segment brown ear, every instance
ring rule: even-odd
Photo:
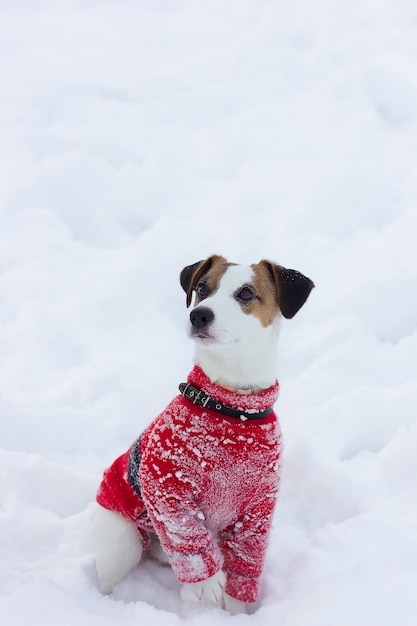
[[[279,307],[283,316],[289,319],[293,317],[303,305],[307,299],[311,291],[314,287],[314,282],[296,270],[286,268],[265,260],[261,261],[267,268],[275,285]]]
[[[187,308],[191,303],[192,293],[202,276],[209,271],[215,261],[227,261],[222,257],[217,255],[213,255],[208,258],[185,267],[180,274],[180,283],[187,295],[186,302]]]

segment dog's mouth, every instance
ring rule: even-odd
[[[200,329],[196,329],[192,328],[190,334],[191,338],[201,343],[206,344],[212,343],[215,342],[215,337],[204,331]]]
[[[191,327],[189,333],[189,337],[201,345],[210,346],[218,345],[219,346],[224,345],[228,345],[232,343],[237,343],[238,339],[231,333],[227,331],[212,333],[210,333],[208,329],[199,329]]]

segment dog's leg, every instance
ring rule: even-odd
[[[121,581],[140,561],[143,553],[143,541],[134,525],[120,515],[99,505],[93,518],[92,531],[96,554],[96,565],[101,593],[106,594],[110,593],[115,585]]]

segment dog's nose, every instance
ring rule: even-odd
[[[214,313],[210,308],[206,307],[198,307],[191,311],[190,316],[190,320],[193,327],[197,329],[202,329],[209,325],[214,319]]]

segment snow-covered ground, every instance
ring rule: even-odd
[[[417,619],[417,10],[415,0],[78,0],[0,0],[0,546],[0,618],[2,626],[214,625],[238,623],[256,626],[415,626]],[[308,303],[293,320],[283,322],[278,358],[281,393],[277,406],[285,438],[283,485],[272,534],[261,596],[251,616],[234,617],[214,608],[181,604],[172,571],[149,563],[136,570],[109,598],[98,593],[89,526],[101,472],[169,401],[192,365],[192,344],[185,336],[185,298],[177,278],[182,267],[215,252],[244,263],[268,258],[302,271],[317,283]]]

